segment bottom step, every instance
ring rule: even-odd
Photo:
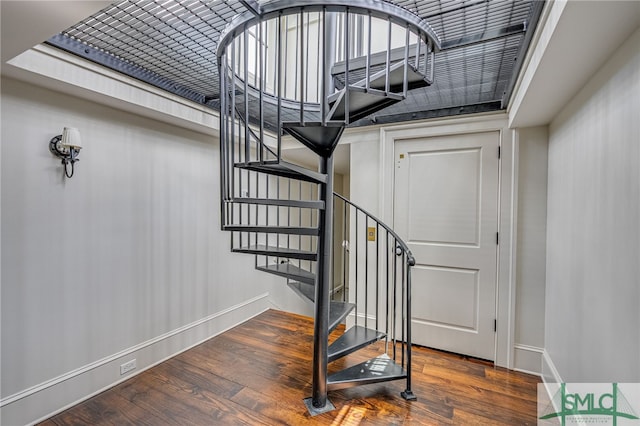
[[[388,355],[384,354],[375,358],[330,375],[328,378],[328,386],[329,390],[337,390],[356,386],[388,381],[404,379],[407,377],[407,373],[402,367],[397,365]]]

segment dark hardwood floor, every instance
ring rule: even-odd
[[[208,341],[126,381],[42,423],[46,425],[234,425],[302,425],[311,424],[334,425],[428,425],[447,424],[486,425],[493,424],[520,425],[536,423],[536,386],[540,378],[495,367],[490,363],[423,348],[415,348],[413,355],[414,378],[412,387],[419,400],[410,403],[399,397],[405,381],[390,382],[331,392],[330,397],[337,410],[311,418],[301,400],[311,394],[310,370],[311,366],[312,320],[306,317],[270,310]],[[366,351],[360,351],[332,364],[330,372],[378,355],[380,348],[372,344]]]

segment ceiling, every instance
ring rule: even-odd
[[[247,10],[247,1],[195,0],[188,1],[166,0],[126,0],[116,2],[50,38],[47,43],[211,108],[216,108],[219,91],[216,58],[217,41],[220,33],[234,16]],[[497,110],[506,108],[519,70],[544,3],[537,0],[401,0],[392,2],[415,13],[430,24],[441,40],[442,50],[435,55],[435,83],[429,87],[412,90],[406,100],[353,124],[358,126]]]

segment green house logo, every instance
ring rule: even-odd
[[[640,419],[632,405],[621,391],[617,383],[611,384],[611,390],[589,391],[589,384],[573,384],[572,392],[568,391],[566,383],[562,383],[559,390],[555,393],[551,401],[542,412],[539,419],[546,420],[557,418],[563,426],[568,423],[573,424],[610,424],[617,426],[619,419],[627,419],[640,424]]]

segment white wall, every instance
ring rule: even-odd
[[[515,355],[514,368],[526,371],[540,373],[544,343],[545,273],[546,261],[546,220],[548,131],[546,126],[518,129],[518,173],[516,289]]]
[[[640,30],[636,30],[550,125],[549,152],[545,340],[547,353],[545,371],[550,379],[572,382],[640,382],[640,82]]]
[[[229,234],[220,231],[219,208],[218,147],[214,138],[14,80],[2,79],[1,216],[1,316],[1,386],[2,424],[19,424],[31,422],[120,380],[119,365],[137,357],[138,371],[242,321],[270,306],[268,291],[277,285],[285,286],[283,280],[253,270],[253,257],[229,253]],[[61,132],[63,126],[79,127],[85,145],[73,178],[64,180],[60,162],[48,152],[48,140]]]

